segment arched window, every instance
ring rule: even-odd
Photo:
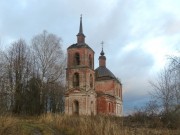
[[[89,67],[92,68],[92,58],[90,54],[89,57]]]
[[[91,73],[90,75],[90,86],[92,89],[93,85],[93,78]]]
[[[80,65],[80,57],[79,53],[75,53],[74,60],[75,65]]]
[[[79,73],[75,73],[73,77],[73,86],[75,87],[79,87]]]

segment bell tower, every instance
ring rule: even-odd
[[[70,115],[74,114],[85,115],[92,115],[90,114],[96,115],[96,102],[95,81],[94,60],[94,52],[85,42],[85,36],[83,32],[82,17],[81,15],[80,20],[80,22],[79,31],[77,35],[77,43],[73,44],[67,48],[67,60],[66,79],[66,83],[65,104],[65,113]]]

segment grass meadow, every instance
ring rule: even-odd
[[[172,129],[164,128],[160,126],[159,127],[157,126],[152,128],[145,124],[143,125],[139,125],[136,123],[130,123],[128,119],[115,117],[101,116],[70,116],[59,114],[45,114],[47,115],[35,116],[23,116],[14,116],[8,115],[0,116],[0,135],[180,135],[180,130],[178,129]]]

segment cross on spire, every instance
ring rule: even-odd
[[[104,42],[102,40],[101,44],[102,46],[102,50],[100,54],[102,56],[105,54],[103,50],[103,48]]]
[[[103,48],[104,42],[102,40],[101,45],[102,43],[102,50]]]

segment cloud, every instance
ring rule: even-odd
[[[167,35],[168,33],[168,36],[172,36],[172,35],[180,33],[180,20],[175,20],[173,17],[171,20],[167,21],[165,28],[166,27],[165,31]]]
[[[150,0],[152,1],[144,0],[85,0],[78,0],[74,1],[70,0],[22,0],[0,0],[0,38],[3,43],[7,45],[11,42],[19,38],[23,38],[28,41],[35,35],[42,32],[44,29],[63,38],[63,48],[65,51],[67,47],[75,42],[79,27],[79,20],[80,14],[83,14],[83,19],[84,33],[86,36],[86,40],[90,47],[95,50],[95,68],[98,67],[98,58],[101,51],[101,41],[105,41],[104,48],[105,54],[107,58],[107,66],[117,77],[121,79],[123,83],[125,110],[132,108],[131,102],[141,104],[147,99],[147,91],[151,89],[148,83],[149,78],[163,66],[166,60],[166,56],[169,55],[176,54],[174,52],[179,49],[180,39],[180,7],[179,9],[180,1],[178,0]]]

